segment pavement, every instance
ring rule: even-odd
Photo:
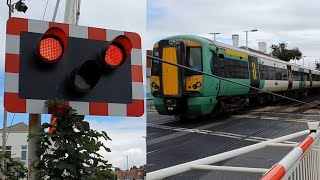
[[[260,142],[270,138],[275,138],[308,129],[307,121],[320,121],[319,116],[315,115],[295,115],[287,113],[243,112],[223,117],[211,119],[193,119],[186,121],[179,120],[172,116],[165,116],[154,113],[147,113],[147,172],[150,172],[172,166],[191,161],[228,151]],[[287,154],[292,149],[285,147],[268,147],[241,156],[223,161],[215,164],[216,165],[263,168],[270,168]],[[240,173],[216,171],[206,171],[194,170],[168,178],[174,180],[179,179],[192,180],[196,179],[201,180],[217,179],[218,180],[244,180],[259,179],[262,174],[248,173]],[[304,139],[303,137],[292,140],[294,142],[298,142]]]

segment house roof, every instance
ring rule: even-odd
[[[10,131],[11,133],[15,132],[13,133],[28,133],[29,129],[29,126],[23,122],[20,122],[20,123],[10,126],[7,128],[7,131]],[[2,132],[2,129],[0,129],[0,132]]]

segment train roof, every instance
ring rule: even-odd
[[[250,51],[247,51],[244,49],[239,48],[234,46],[219,42],[210,40],[210,39],[204,37],[193,35],[177,35],[179,36],[175,36],[167,38],[165,39],[176,38],[187,38],[194,39],[203,43],[213,44],[218,47],[225,49],[229,49],[231,50],[240,52],[246,54],[256,57],[265,59],[288,65],[295,67],[300,68],[311,70],[311,71],[317,73],[315,74],[320,74],[320,71],[307,68],[308,67],[302,67],[298,65],[287,62],[282,60],[265,55],[258,53]]]

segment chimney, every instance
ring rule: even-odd
[[[233,45],[235,47],[239,47],[239,35],[235,34],[232,35]]]
[[[267,53],[266,48],[266,44],[267,46],[266,42],[259,42],[258,44],[259,48],[259,52],[260,51],[264,53]]]

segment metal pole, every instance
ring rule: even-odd
[[[7,128],[7,112],[4,108],[3,124],[2,137],[2,157],[3,155],[2,164],[3,170],[5,170],[5,169],[6,163],[5,165],[5,160],[4,156],[6,148],[6,144],[7,138],[6,140]],[[7,179],[6,178],[5,174],[4,176],[3,174],[3,180]]]
[[[13,17],[12,16],[12,11],[11,7],[12,9],[12,4],[11,0],[7,0],[7,4],[9,9],[9,18]]]
[[[75,24],[77,24],[78,18],[77,20],[79,13],[80,15],[80,1],[76,0],[67,0],[65,10],[64,19],[64,23]]]
[[[128,174],[129,174],[128,163],[128,155],[126,155],[127,159],[127,173],[126,177],[127,175],[126,179],[129,179]]]
[[[78,0],[77,5],[76,9],[77,7],[76,14],[76,23],[75,21],[76,25],[78,25],[80,16],[80,9],[81,5],[80,7],[81,3],[81,0]]]
[[[39,158],[36,153],[37,147],[36,145],[37,141],[37,140],[33,138],[28,141],[28,180],[36,180],[36,170],[34,166],[34,164]],[[29,114],[29,134],[32,134],[37,133],[40,131],[41,123],[41,114]]]
[[[246,32],[246,49],[248,52],[248,31],[244,31]]]
[[[7,134],[7,112],[5,108],[4,107],[3,116],[3,121],[2,138],[2,157],[3,155],[2,163],[2,167],[4,171],[5,169],[6,164],[5,162],[4,153],[5,155],[6,146],[7,138],[6,140]],[[11,7],[11,0],[7,0],[8,10],[9,8],[8,17],[9,18],[11,18],[12,14],[11,9],[12,5]],[[3,178],[1,179],[5,180],[6,178],[6,177],[3,173]]]
[[[52,21],[55,22],[57,14],[58,8],[59,8],[60,0],[57,0],[56,5],[55,7],[53,16]]]

